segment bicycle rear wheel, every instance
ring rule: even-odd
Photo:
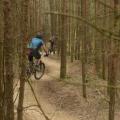
[[[26,70],[26,79],[29,79],[31,75],[31,72],[29,67],[27,67]]]
[[[43,63],[38,64],[40,65],[35,66],[35,71],[34,76],[36,80],[40,80],[43,75],[44,75],[45,69],[45,64]]]

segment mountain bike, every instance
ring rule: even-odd
[[[40,80],[44,74],[45,72],[45,64],[42,62],[41,62],[38,64],[37,65],[34,61],[33,63],[28,63],[27,67],[26,68],[26,76],[28,80],[33,74],[35,76],[33,77],[37,80]]]

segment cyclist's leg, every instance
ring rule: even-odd
[[[30,63],[33,63],[33,51],[31,51],[28,55],[28,59]]]
[[[53,52],[53,50],[54,44],[52,42],[51,48],[51,52]]]
[[[34,56],[36,60],[36,62],[38,65],[41,61],[41,55],[38,50],[34,50]]]
[[[30,70],[32,70],[33,60],[33,51],[32,51],[28,54],[28,58]]]
[[[55,45],[54,43],[53,50],[54,55],[55,53]]]

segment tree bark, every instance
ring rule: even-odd
[[[4,101],[5,99],[4,106],[4,115],[5,119],[3,120],[14,120],[14,112],[13,95],[13,79],[14,75],[13,70],[13,46],[14,42],[13,39],[14,41],[13,28],[13,17],[14,19],[12,12],[12,6],[13,8],[12,3],[14,1],[10,0],[5,0],[3,1],[4,3],[4,7],[3,5],[4,11],[4,54],[5,58],[4,56],[5,69],[4,74],[5,74],[4,78],[5,86],[5,96],[3,97],[5,97]],[[8,51],[9,49],[9,53]]]
[[[4,40],[3,42],[4,38],[3,33],[4,33],[3,24],[4,24],[3,19],[3,0],[1,0],[0,3],[0,27],[1,25],[0,34],[0,47],[1,45],[0,50],[0,60],[1,58],[0,63],[0,120],[4,120],[3,117],[4,110],[3,109],[3,96],[4,90],[3,87],[4,89],[3,75],[3,70],[4,72],[3,67],[4,69],[3,64],[3,44]]]
[[[86,84],[85,86],[86,82],[86,64],[85,66],[86,62],[86,24],[83,24],[83,27],[82,25],[84,34],[82,41],[82,74],[83,88],[83,97],[86,98],[87,97],[86,92]],[[86,18],[86,0],[83,0],[81,1],[81,5],[82,9],[81,7],[82,11],[81,10],[82,13],[82,17]]]
[[[117,54],[114,54],[110,56],[109,59],[109,66],[108,64],[109,68],[109,85],[108,83],[109,91],[110,98],[109,107],[109,120],[114,120],[115,118],[114,119],[115,115],[115,97],[116,93],[115,95],[116,91],[116,87],[115,89],[117,81],[116,80],[117,69],[115,68],[117,68],[118,58]]]
[[[66,17],[65,16],[61,16],[61,24],[63,25],[61,25],[63,29],[61,31],[61,65],[60,74],[60,78],[64,79],[66,76],[66,69],[67,59],[66,55],[67,51],[67,41],[65,35],[66,29],[65,22],[66,24],[65,20],[66,22]],[[61,0],[61,8],[63,13],[66,12],[66,8],[67,0]]]
[[[21,40],[22,38],[21,46],[21,50],[22,50],[20,54],[21,58],[20,56],[21,59],[20,62],[21,60],[20,64],[22,68],[21,67],[20,82],[20,91],[18,104],[17,115],[17,120],[23,120],[23,107],[24,95],[25,79],[26,79],[25,76],[26,70],[25,72],[26,58],[26,50],[28,35],[28,2],[30,1],[26,0],[22,0],[21,3],[21,9],[22,7],[21,11],[22,10],[21,12],[23,16],[21,18],[21,30],[22,36]]]

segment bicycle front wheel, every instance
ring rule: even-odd
[[[35,71],[34,76],[36,80],[40,80],[44,74],[45,70],[45,64],[43,63],[38,64],[40,65],[35,66]]]

